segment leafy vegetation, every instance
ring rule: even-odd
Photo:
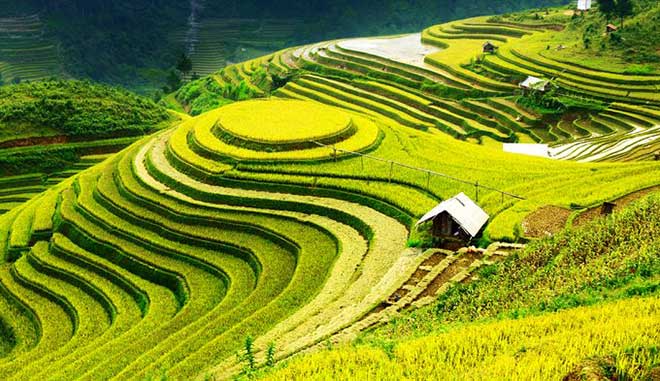
[[[268,380],[288,380],[292,379],[323,380],[328,378],[357,379],[405,379],[422,380],[430,377],[463,378],[521,379],[532,380],[561,379],[586,358],[616,354],[616,361],[612,367],[615,378],[650,378],[658,359],[656,346],[658,338],[651,315],[656,314],[657,298],[637,298],[588,308],[579,308],[554,314],[474,324],[448,329],[446,333],[437,334],[397,345],[388,352],[378,348],[361,347],[332,350],[294,359],[280,370],[262,378]],[[620,348],[631,348],[624,352]]]
[[[98,0],[57,3],[41,0],[6,0],[2,9],[12,10],[7,16],[24,16],[39,13],[45,28],[41,29],[55,40],[51,45],[35,39],[34,46],[61,46],[61,50],[52,49],[52,58],[60,63],[44,69],[37,78],[64,72],[77,78],[87,78],[112,84],[125,86],[141,92],[153,92],[165,85],[181,54],[193,51],[189,39],[176,37],[190,33],[189,18],[192,14],[203,29],[197,35],[201,49],[189,56],[192,60],[192,73],[208,74],[205,68],[207,56],[200,54],[202,50],[213,50],[225,59],[211,58],[216,71],[228,60],[236,62],[256,57],[281,48],[325,39],[363,35],[389,34],[413,31],[434,23],[486,13],[496,13],[516,10],[532,6],[560,5],[560,0],[535,0],[492,2],[482,1],[467,8],[448,0],[415,2],[409,1],[371,1],[355,4],[349,1],[289,2],[285,7],[274,1],[237,1],[205,2],[203,7],[191,7],[189,2],[144,1],[132,2],[124,0],[109,2]],[[278,33],[283,25],[290,29],[290,33]],[[247,35],[243,38],[231,33],[233,29]],[[31,67],[28,61],[19,63],[18,67]],[[216,28],[212,22],[219,22],[222,27]],[[253,33],[265,26],[261,34]]]
[[[149,100],[120,89],[85,82],[73,81],[45,81],[0,87],[0,120],[3,136],[15,136],[14,127],[24,133],[27,128],[38,131],[45,128],[63,135],[75,137],[114,137],[143,134],[153,131],[155,127],[170,119],[166,111]]]
[[[441,295],[434,306],[399,317],[383,327],[363,335],[357,348],[341,348],[292,360],[273,373],[266,373],[263,379],[288,379],[301,377],[306,379],[341,378],[348,374],[360,378],[369,376],[381,379],[390,374],[404,374],[415,379],[441,375],[458,378],[479,377],[539,379],[563,377],[583,359],[618,354],[611,367],[619,376],[645,379],[657,364],[656,337],[646,328],[634,333],[632,326],[620,327],[628,314],[637,314],[637,308],[654,308],[660,278],[660,264],[656,255],[660,246],[657,233],[660,198],[655,194],[618,214],[592,222],[578,229],[568,229],[553,237],[536,242],[500,263],[485,267],[478,271],[478,279],[468,284],[457,284]],[[583,323],[596,321],[606,316],[619,315],[619,323],[603,322],[593,328],[601,332],[603,326],[628,341],[624,344],[611,337],[589,338],[589,328]],[[641,313],[639,322],[656,319]],[[551,342],[563,348],[554,350],[548,346]],[[509,357],[514,355],[516,362],[510,362]]]

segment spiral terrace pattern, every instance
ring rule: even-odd
[[[205,172],[208,160],[189,151],[190,162],[183,163],[172,150],[176,140],[186,129],[185,125],[139,143],[66,184],[43,195],[40,201],[51,200],[49,210],[29,206],[4,217],[15,221],[0,237],[9,240],[8,262],[2,267],[3,321],[11,330],[15,345],[0,365],[1,379],[143,379],[164,370],[174,379],[188,379],[223,361],[231,360],[247,335],[258,337],[257,346],[277,341],[279,354],[283,356],[319,342],[365,314],[396,288],[394,278],[388,278],[388,269],[413,263],[402,252],[408,229],[399,221],[363,204],[314,195],[271,190],[240,189],[241,183],[224,184],[177,170],[183,167]],[[194,127],[209,127],[205,114]],[[360,121],[352,136],[361,134]],[[297,153],[304,158],[306,149]]]
[[[308,70],[279,89],[270,100],[256,100],[215,109],[145,139],[0,217],[0,380],[139,380],[164,376],[175,380],[230,376],[236,368],[235,355],[248,335],[254,337],[258,360],[269,343],[275,343],[280,358],[323,342],[337,333],[348,334],[374,323],[379,314],[369,314],[423,267],[427,269],[400,305],[416,305],[450,286],[436,282],[445,267],[467,280],[474,261],[450,253],[435,267],[424,265],[427,258],[404,250],[409,225],[443,198],[475,189],[442,176],[433,178],[419,167],[473,181],[478,180],[505,191],[525,196],[526,200],[505,200],[500,193],[486,189],[479,192],[479,202],[492,217],[485,233],[493,239],[515,240],[521,218],[543,205],[594,205],[658,183],[660,172],[654,163],[583,164],[526,158],[515,160],[508,154],[452,139],[514,141],[556,141],[555,128],[539,125],[535,116],[501,94],[514,86],[474,73],[459,65],[444,64],[441,56],[424,67],[412,66],[343,47],[335,42],[297,48],[228,68],[209,80],[234,84],[236,71],[245,79],[259,67],[283,73],[305,66]],[[580,136],[592,135],[585,127],[605,129],[605,118],[625,130],[625,125],[645,127],[644,136],[656,134],[660,113],[656,109],[616,103],[580,130],[578,120],[571,131]],[[469,23],[426,31],[421,37],[454,52],[480,45],[484,24]],[[577,143],[560,152],[574,158],[600,151],[599,159],[632,160],[649,156],[647,149],[616,150],[609,135],[595,136],[588,149]],[[428,79],[468,97],[460,102],[419,91]],[[514,40],[536,32],[497,26],[495,32]],[[489,99],[466,99],[475,92]],[[503,49],[503,59],[515,60]]]

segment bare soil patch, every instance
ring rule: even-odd
[[[447,254],[440,252],[435,252],[435,253],[425,260],[420,266],[435,266],[447,257]]]
[[[37,145],[46,145],[66,143],[70,141],[70,138],[66,136],[51,136],[47,137],[38,137],[24,138],[7,141],[0,143],[0,148],[13,148],[30,146]]]
[[[553,235],[565,227],[568,220],[571,214],[571,210],[555,206],[545,206],[528,215],[522,223],[523,230],[526,237],[535,238],[540,238]]]

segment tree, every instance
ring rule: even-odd
[[[626,16],[634,15],[633,14],[633,1],[631,0],[617,0],[616,3],[616,12],[619,17],[620,17],[621,21],[621,28],[623,28],[624,24],[624,20]]]
[[[606,17],[608,24],[615,13],[617,9],[617,5],[615,0],[599,0],[598,3],[599,9],[602,14]]]
[[[164,92],[168,93],[173,92],[180,88],[182,84],[182,82],[180,76],[174,70],[170,70],[170,71],[167,76],[166,81],[167,85],[164,88]]]
[[[177,70],[178,70],[186,76],[191,72],[193,68],[193,64],[192,61],[189,56],[184,53],[182,53],[177,62],[176,66]]]

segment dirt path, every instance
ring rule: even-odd
[[[522,223],[522,226],[526,237],[533,238],[540,238],[555,234],[565,227],[572,212],[571,210],[555,206],[544,206],[526,217]],[[648,195],[655,192],[660,192],[660,185],[640,190],[621,197],[610,202],[616,204],[614,211],[620,211],[631,203]],[[573,222],[573,226],[578,227],[583,225],[589,221],[601,217],[601,205],[583,211]]]
[[[631,203],[644,197],[645,196],[655,192],[660,192],[660,185],[640,190],[626,195],[611,202],[615,204],[614,211],[619,211],[621,210]],[[580,226],[594,219],[602,216],[601,211],[601,206],[597,206],[582,213],[573,221],[573,226]]]

